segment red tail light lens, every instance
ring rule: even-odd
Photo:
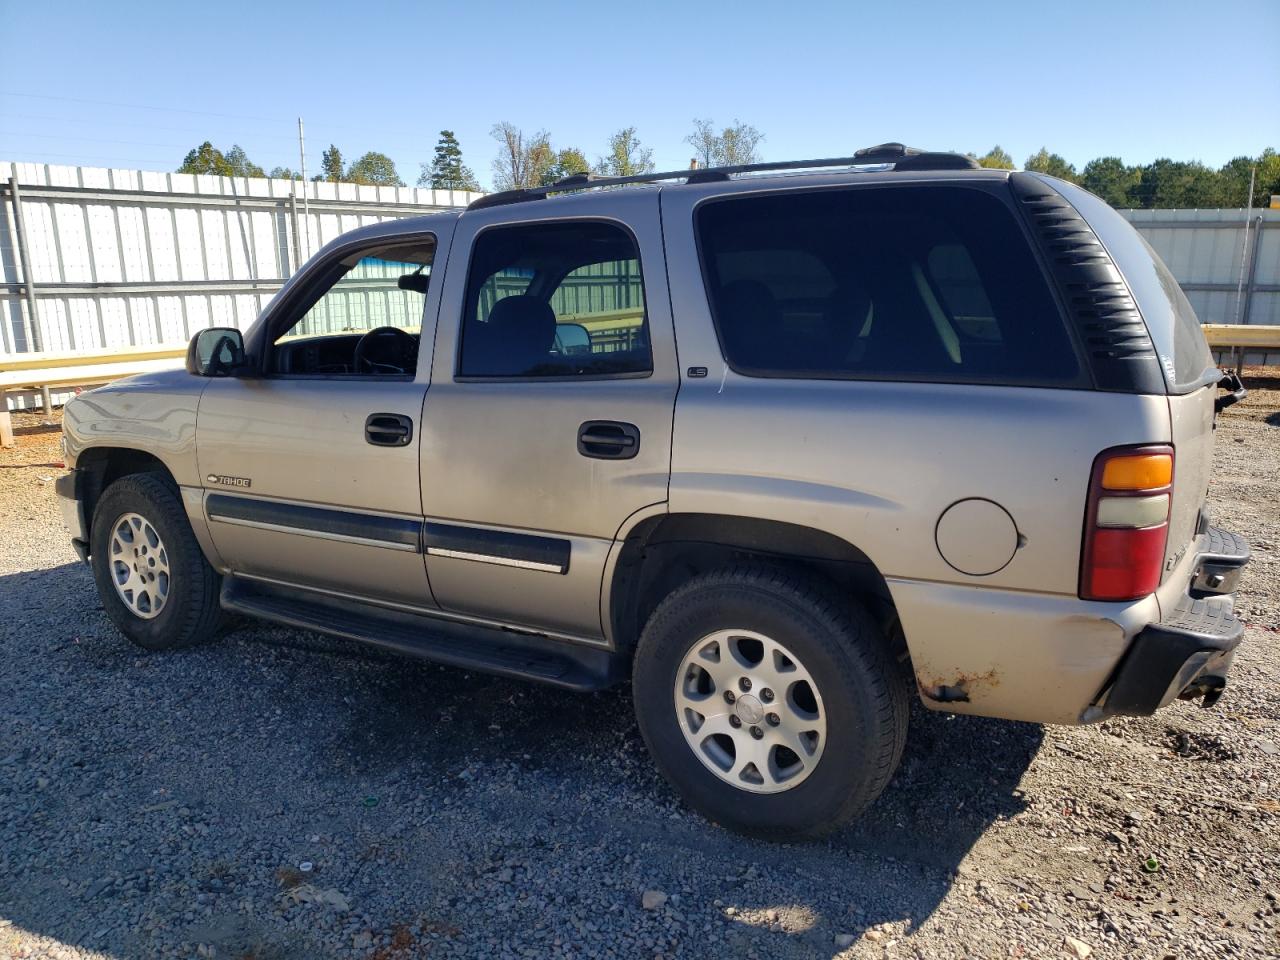
[[[1099,455],[1094,462],[1086,511],[1079,594],[1085,600],[1118,601],[1136,600],[1153,592],[1159,585],[1163,567],[1172,494],[1173,450],[1169,445],[1114,448]]]

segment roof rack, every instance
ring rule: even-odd
[[[733,175],[760,172],[892,164],[895,171],[946,169],[975,169],[980,166],[973,158],[957,153],[926,151],[891,142],[857,150],[852,157],[770,162],[669,171],[618,177],[610,177],[589,173],[578,173],[546,185],[496,192],[479,198],[469,204],[468,209],[475,210],[544,198],[550,194],[592,188],[678,180],[691,184],[726,181]]]

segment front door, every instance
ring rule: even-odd
[[[667,500],[673,408],[678,378],[662,250],[657,191],[618,192],[610,198],[614,219],[585,219],[565,215],[583,209],[570,200],[539,200],[513,225],[510,206],[463,215],[458,225],[444,287],[432,377],[423,420],[422,466],[426,561],[435,598],[445,610],[591,640],[602,638],[601,581],[610,548],[628,516]]]
[[[263,319],[270,327],[256,347],[266,352],[260,377],[213,379],[201,398],[196,433],[198,462],[205,488],[205,509],[210,535],[224,564],[238,575],[426,608],[434,607],[421,557],[422,512],[419,471],[421,416],[430,360],[417,364],[436,238],[422,235],[341,248],[330,262],[308,268],[319,280],[296,302]]]

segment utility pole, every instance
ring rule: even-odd
[[[305,161],[305,142],[303,120],[299,116],[298,121],[298,130],[300,157],[300,171],[302,180],[304,229],[306,240],[306,254],[299,257],[301,263],[311,256],[311,242],[309,212],[307,180]]]

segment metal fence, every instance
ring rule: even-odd
[[[466,205],[478,195],[465,192],[266,179],[183,175],[143,171],[14,163],[0,165],[3,208],[0,227],[0,356],[33,351],[70,351],[185,342],[194,330],[213,325],[247,326],[302,261],[339,234],[362,225]]]
[[[1280,325],[1280,209],[1230,210],[1195,210],[1161,209],[1119,211],[1140,231],[1165,262],[1186,293],[1202,322]]]
[[[195,329],[212,325],[247,326],[297,266],[325,242],[360,225],[465,205],[477,195],[462,192],[264,179],[224,178],[141,171],[15,163],[0,165],[0,356],[34,350],[63,351],[184,343]],[[1280,210],[1122,210],[1168,264],[1204,323],[1280,324]],[[584,311],[615,310],[641,301],[637,278],[622,272],[614,290],[603,290],[596,277],[584,286],[601,302],[583,303]],[[1249,362],[1280,362],[1280,355],[1256,355]]]

